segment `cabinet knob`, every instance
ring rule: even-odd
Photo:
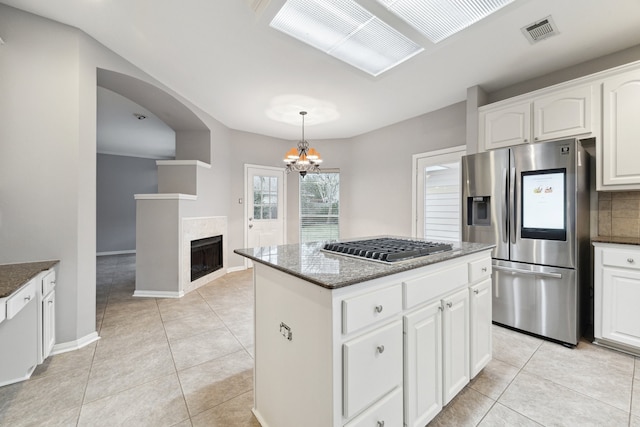
[[[474,289],[474,293],[477,294],[479,294],[479,290],[478,289]]]
[[[632,258],[628,258],[627,261],[629,263],[634,263],[634,259]]]
[[[53,304],[53,301],[49,300],[51,301],[48,301],[48,304]]]
[[[447,302],[447,307],[451,308],[453,304],[452,302]]]
[[[378,305],[375,307],[375,311],[378,313],[381,313],[383,311],[383,307],[382,305]]]
[[[383,420],[379,420],[378,422],[377,420],[377,427],[384,427],[385,423]]]
[[[481,271],[484,273],[487,272],[487,267],[482,267]]]
[[[528,139],[525,138],[524,141],[525,143],[528,142]]]
[[[32,297],[30,296],[32,295],[29,295],[25,297],[24,300],[26,301],[30,301]]]
[[[385,349],[384,345],[381,345],[377,347],[377,349],[378,353],[382,354],[383,353]]]

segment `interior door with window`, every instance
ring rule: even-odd
[[[245,237],[246,247],[256,247],[280,245],[285,244],[285,177],[283,168],[277,168],[249,165],[245,165],[245,177],[246,205],[245,216],[246,222]]]
[[[414,236],[439,241],[460,241],[461,218],[460,213],[461,182],[460,159],[465,153],[465,146],[414,155],[415,180],[414,187]]]

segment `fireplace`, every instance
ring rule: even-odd
[[[191,241],[191,280],[192,282],[199,278],[218,270],[223,267],[223,236],[220,235]]]

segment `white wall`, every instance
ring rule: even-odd
[[[5,263],[52,259],[60,259],[57,293],[56,327],[57,343],[78,343],[95,335],[96,177],[96,69],[101,68],[129,75],[160,87],[194,111],[211,130],[211,137],[215,152],[212,159],[210,192],[203,196],[212,215],[227,215],[229,202],[228,130],[218,122],[117,55],[76,29],[0,4],[0,27],[5,44],[0,47],[0,142],[0,262]]]
[[[341,169],[341,237],[346,238],[386,234],[411,236],[412,177],[412,156],[416,154],[466,144],[466,106],[463,102],[354,138],[352,145],[350,163]]]

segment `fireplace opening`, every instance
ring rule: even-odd
[[[210,237],[191,241],[191,282],[197,279],[220,269],[223,267],[223,258],[222,235]]]

